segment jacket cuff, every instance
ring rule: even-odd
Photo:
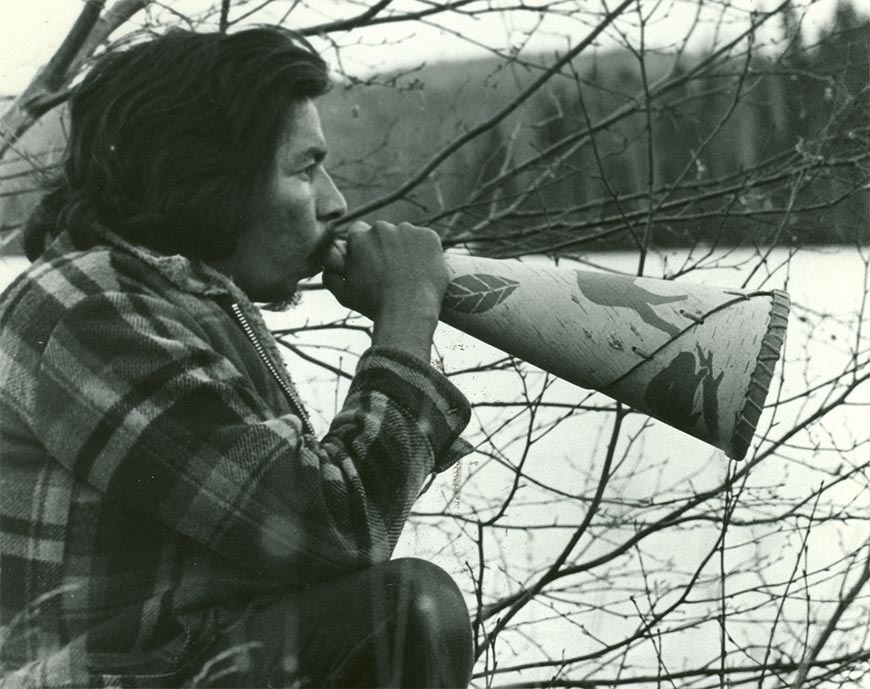
[[[470,405],[464,395],[441,373],[421,359],[401,349],[382,346],[373,346],[364,353],[359,361],[352,387],[361,387],[384,394],[407,412],[416,422],[429,441],[434,455],[434,470],[440,473],[472,450],[471,445],[458,437],[470,420]]]

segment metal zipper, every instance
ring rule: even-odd
[[[279,372],[264,348],[257,335],[238,303],[231,303],[231,310],[246,336],[253,346],[259,357],[278,384],[290,402],[295,411],[302,421],[306,431],[310,434],[314,433],[309,416],[297,394],[286,382]]]

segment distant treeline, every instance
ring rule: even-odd
[[[632,246],[631,224],[639,233],[648,222],[654,243],[665,247],[700,241],[730,244],[776,241],[782,243],[870,243],[870,194],[868,190],[868,153],[870,149],[870,24],[847,4],[840,5],[833,23],[814,45],[805,45],[797,33],[786,52],[775,60],[763,55],[739,56],[653,100],[648,119],[638,58],[624,51],[581,57],[519,111],[456,152],[406,199],[377,212],[389,218],[411,218],[437,226],[449,238],[478,226],[480,250],[508,254],[524,226],[539,228],[538,250],[551,245],[588,249]],[[510,101],[538,72],[496,59],[434,65],[381,84],[339,86],[325,118],[340,164],[337,169],[353,207],[396,187],[445,144]],[[631,113],[600,129],[576,151],[556,163],[560,150],[524,170],[522,161],[627,107]],[[648,86],[668,73],[670,79],[690,71],[704,56],[687,54],[675,65],[674,55],[649,53],[644,60]],[[523,201],[509,212],[502,212],[521,196]],[[649,219],[650,204],[658,210]]]

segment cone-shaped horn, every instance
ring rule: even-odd
[[[782,291],[726,290],[675,282],[448,254],[447,262],[451,277],[441,316],[442,321],[581,387],[594,389],[717,447],[736,460],[744,456],[753,437],[784,338],[789,306],[788,296]]]

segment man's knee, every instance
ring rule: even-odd
[[[386,586],[392,588],[399,601],[409,604],[411,614],[448,621],[464,628],[469,626],[469,615],[462,592],[449,574],[433,563],[418,558],[403,558],[387,562]]]
[[[451,576],[441,568],[424,560],[413,558],[406,558],[387,562],[386,584],[396,605],[405,612],[407,631],[414,639],[407,639],[419,651],[449,666],[441,668],[451,675],[456,687],[469,680],[473,661],[473,643],[468,609],[461,591]]]

